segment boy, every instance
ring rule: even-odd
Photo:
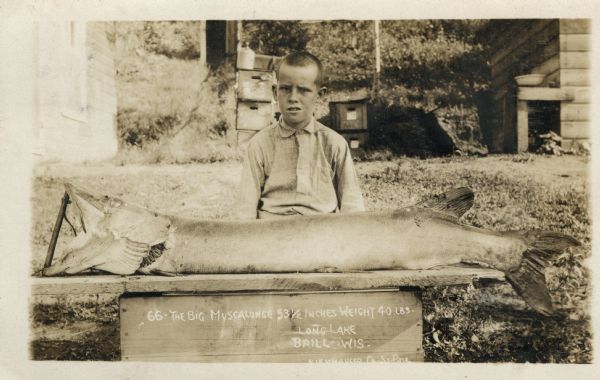
[[[313,114],[317,99],[324,94],[322,65],[318,58],[307,52],[295,52],[284,57],[277,71],[277,85],[275,93],[281,114],[279,121],[263,129],[249,141],[242,172],[237,217],[244,219],[267,218],[324,213],[364,211],[363,200],[348,145],[342,136],[316,121]]]

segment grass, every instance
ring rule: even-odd
[[[548,229],[568,234],[582,241],[582,245],[563,254],[546,273],[547,281],[557,312],[555,316],[543,318],[531,311],[508,284],[472,287],[436,287],[423,290],[424,340],[425,360],[435,362],[538,362],[591,363],[590,290],[590,274],[584,263],[591,253],[591,239],[587,170],[587,157],[554,157],[535,155],[524,157],[506,155],[482,158],[454,157],[423,160],[404,158],[356,163],[367,207],[372,210],[393,209],[414,203],[426,196],[459,186],[470,186],[476,195],[474,207],[461,219],[466,224],[497,230],[528,229]],[[200,165],[172,166],[168,165],[115,167],[110,165],[91,165],[87,167],[51,166],[38,168],[33,190],[33,272],[41,266],[62,193],[62,182],[68,179],[161,212],[199,218],[229,218],[232,214],[240,168],[237,162]],[[33,309],[33,324],[56,323],[72,323],[83,320],[97,321],[102,326],[118,324],[118,310],[111,302],[101,307],[102,312],[87,304],[75,307],[72,301],[61,301],[41,309]],[[113,352],[97,350],[86,352],[79,340],[66,358],[105,360],[118,359]],[[53,358],[47,351],[33,350],[37,359]],[[96,343],[104,330],[100,329],[97,336],[92,333],[82,338]],[[115,347],[118,334],[109,334],[107,347]],[[51,347],[53,342],[34,343],[39,347]],[[52,315],[52,321],[47,321],[39,315]],[[68,226],[63,226],[63,234],[69,235]]]
[[[223,161],[236,157],[233,132],[235,121],[234,69],[226,64],[214,72],[201,65],[199,59],[183,59],[186,48],[174,42],[188,41],[182,33],[186,28],[168,22],[154,23],[151,29],[145,22],[124,22],[117,25],[115,66],[117,70],[117,130],[121,146],[113,162],[118,165],[167,163],[174,164]],[[165,45],[182,48],[169,54],[158,47]],[[152,31],[157,28],[162,28],[163,39]],[[193,29],[194,24],[187,26]]]

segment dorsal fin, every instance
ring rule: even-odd
[[[420,207],[435,210],[459,218],[473,206],[474,194],[472,190],[466,187],[454,188],[442,194],[435,195],[416,204],[417,207]]]

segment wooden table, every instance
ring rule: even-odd
[[[553,88],[547,87],[519,87],[517,94],[517,131],[516,135],[517,139],[517,152],[527,152],[529,144],[528,135],[529,131],[528,118],[529,112],[528,101],[572,101],[574,98],[574,91],[570,89]]]
[[[443,285],[461,285],[484,281],[504,281],[504,274],[496,270],[470,266],[460,266],[421,270],[394,270],[348,273],[300,273],[188,275],[175,277],[98,275],[42,278],[33,278],[32,294],[36,299],[44,296],[106,294],[120,297],[121,360],[150,361],[263,362],[422,361],[424,357],[422,347],[422,317],[420,288]]]

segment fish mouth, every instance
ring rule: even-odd
[[[106,215],[111,213],[123,204],[121,200],[104,195],[97,194],[90,190],[70,183],[64,183],[65,189],[74,208],[81,226],[86,234],[89,229],[95,230],[95,227]]]

